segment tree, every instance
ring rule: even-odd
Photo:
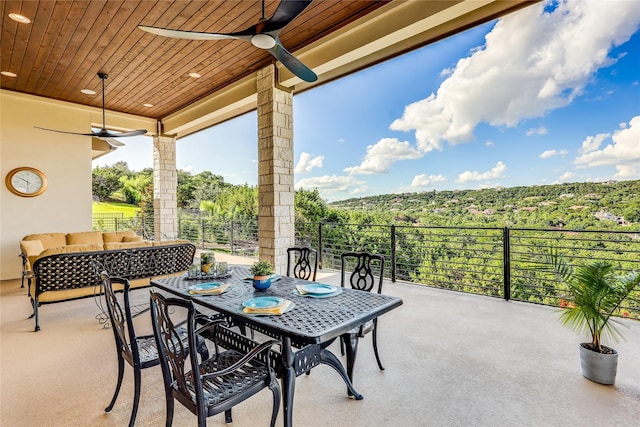
[[[122,186],[120,180],[121,177],[131,177],[133,174],[126,162],[120,161],[111,166],[95,167],[92,172],[92,193],[101,200],[104,200],[108,198],[115,192],[121,190]]]

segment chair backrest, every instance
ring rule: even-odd
[[[202,381],[200,375],[193,375],[190,380],[186,377],[189,372],[199,372],[195,329],[195,308],[191,301],[175,298],[166,298],[157,292],[151,292],[151,314],[154,334],[158,347],[158,351],[164,379],[165,391],[172,394],[186,407],[201,419],[206,419]],[[185,321],[187,330],[187,341],[181,340],[181,334],[177,331],[180,326],[184,327]]]
[[[348,282],[353,289],[371,291],[377,282],[378,286],[377,292],[381,294],[384,272],[384,259],[382,256],[365,252],[347,252],[341,254],[341,286],[345,288],[345,275],[349,275]]]
[[[104,270],[100,272],[100,276],[104,290],[105,298],[116,344],[116,348],[129,363],[135,367],[139,367],[140,363],[139,351],[133,326],[129,296],[130,282],[126,279],[111,277]],[[119,302],[113,287],[114,283],[122,286],[122,291],[124,306],[124,310]]]
[[[297,278],[315,281],[316,277],[318,261],[317,251],[315,249],[307,247],[291,247],[287,249],[288,256],[287,269],[287,276],[291,276]]]

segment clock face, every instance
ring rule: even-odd
[[[6,182],[9,189],[11,191],[15,194],[26,197],[33,197],[42,194],[46,189],[47,183],[46,176],[40,171],[33,168],[24,167],[12,170],[7,176]]]

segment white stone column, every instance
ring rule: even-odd
[[[153,138],[154,178],[154,240],[169,240],[177,238],[178,226],[177,203],[177,179],[176,156],[176,138],[171,136],[158,136]]]
[[[276,70],[274,64],[257,71],[258,160],[259,228],[258,234],[260,258],[270,261],[275,267],[276,273],[286,273],[287,255],[286,249],[294,244],[295,231],[294,216],[294,185],[293,166],[294,162],[293,141],[293,93],[276,85]]]

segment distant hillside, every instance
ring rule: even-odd
[[[396,221],[429,225],[470,225],[524,227],[559,227],[573,229],[608,229],[622,227],[640,228],[640,180],[632,181],[611,181],[603,183],[572,183],[537,186],[486,189],[478,190],[435,191],[415,193],[390,194],[350,199],[328,203],[331,208],[349,211],[362,211],[382,214],[390,212]]]

